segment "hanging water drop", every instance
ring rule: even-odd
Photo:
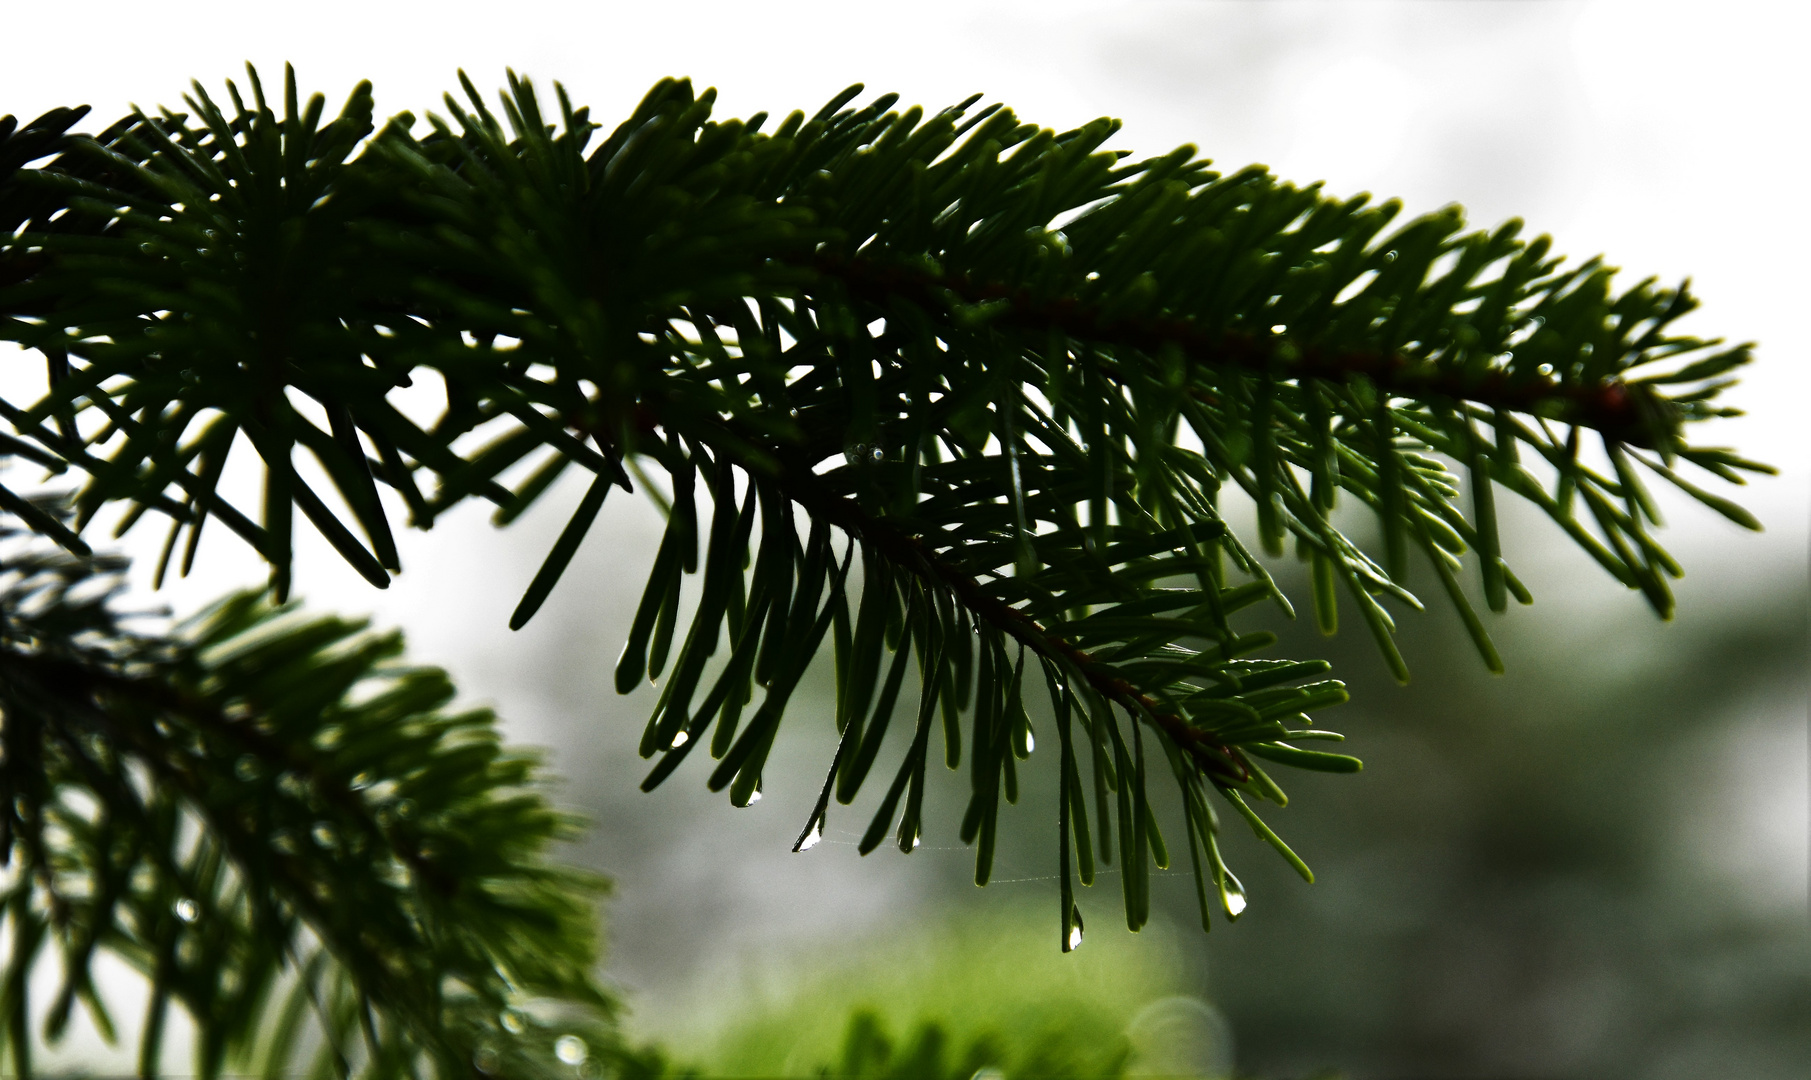
[[[177,900],[173,905],[174,914],[182,921],[186,923],[193,923],[197,920],[199,913],[198,905],[191,899],[185,897]]]
[[[1071,909],[1072,922],[1067,943],[1068,951],[1078,949],[1083,940],[1084,930],[1082,916],[1078,906]]]
[[[1220,886],[1221,898],[1229,920],[1236,920],[1247,907],[1247,898],[1241,883],[1228,869]]]
[[[822,831],[821,822],[815,823],[808,835],[800,842],[795,850],[801,852],[809,850],[818,844],[822,839]]]
[[[689,734],[682,730],[675,734],[669,748],[675,750],[684,746],[689,740]]]
[[[1035,750],[1035,733],[1027,729],[1025,740],[1025,751],[1027,756]]]
[[[512,1034],[521,1034],[525,1029],[525,1023],[520,1013],[513,1009],[504,1009],[500,1015],[499,1020],[502,1026]]]
[[[748,801],[747,805],[751,805],[762,800],[762,794],[758,789],[752,793]]]

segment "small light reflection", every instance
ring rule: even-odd
[[[588,1056],[588,1046],[584,1041],[576,1036],[568,1034],[560,1037],[554,1043],[555,1056],[562,1062],[571,1066],[583,1065]]]
[[[1229,919],[1237,919],[1247,907],[1247,898],[1241,883],[1228,869],[1224,874],[1224,879],[1220,884],[1221,898]]]

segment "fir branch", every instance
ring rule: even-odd
[[[1642,468],[1744,525],[1754,519],[1676,472],[1682,460],[1730,481],[1766,467],[1689,443],[1689,426],[1731,413],[1711,403],[1750,351],[1672,332],[1696,302],[1683,287],[1614,290],[1599,260],[1568,269],[1516,223],[1469,234],[1454,207],[1389,228],[1401,206],[1293,187],[1256,168],[1220,175],[1189,148],[1137,162],[1103,148],[1116,122],[1046,132],[997,107],[894,111],[890,94],[856,109],[854,87],[811,116],[712,122],[713,94],[665,80],[608,136],[559,92],[559,125],[513,72],[498,116],[468,82],[423,138],[407,113],[374,133],[368,84],[329,122],[288,83],[281,119],[252,75],[252,102],[219,109],[198,86],[187,114],[135,115],[4,182],[0,334],[46,353],[56,384],[36,405],[5,408],[21,439],[88,473],[83,513],[120,500],[167,514],[192,551],[206,516],[221,516],[266,555],[283,594],[296,508],[376,585],[396,566],[379,481],[401,493],[418,528],[466,497],[486,497],[513,521],[575,463],[593,483],[510,621],[520,627],[544,601],[637,454],[671,476],[668,524],[617,672],[619,689],[666,676],[640,745],[656,785],[706,741],[736,805],[752,799],[790,695],[823,638],[834,640],[842,739],[806,836],[863,785],[915,654],[921,682],[918,727],[862,845],[869,851],[897,818],[903,851],[919,836],[930,731],[940,715],[948,765],[969,754],[971,799],[962,829],[987,880],[999,800],[1017,797],[1016,759],[1031,753],[1021,646],[1046,670],[1055,705],[1091,745],[1103,861],[1117,821],[1129,926],[1148,913],[1146,861],[1169,858],[1147,803],[1143,726],[1175,767],[1206,921],[1209,868],[1229,918],[1245,908],[1203,794],[1211,786],[1305,877],[1307,870],[1244,799],[1287,800],[1256,760],[1351,772],[1357,759],[1305,750],[1307,713],[1345,700],[1320,663],[1250,659],[1270,638],[1233,629],[1239,609],[1267,599],[1294,613],[1265,566],[1291,539],[1310,569],[1317,623],[1331,633],[1346,594],[1395,677],[1408,678],[1388,605],[1422,606],[1402,583],[1411,549],[1428,557],[1487,666],[1501,661],[1456,572],[1475,551],[1487,607],[1531,599],[1509,567],[1495,519],[1499,488],[1534,502],[1614,576],[1668,615],[1678,566],[1657,543]],[[266,463],[267,493],[258,525],[218,493],[219,463],[242,434]],[[448,407],[432,424],[403,415],[388,398],[420,369],[444,379]],[[1375,558],[1332,523],[1341,491],[1377,514],[1382,538]],[[1219,516],[1227,484],[1255,502],[1259,555],[1246,548]],[[344,522],[294,472],[294,448],[308,447],[351,512]],[[1068,777],[1058,814],[1065,851],[1089,829]],[[50,142],[0,142],[0,163],[35,161]],[[689,630],[678,627],[684,578],[703,584]],[[1602,438],[1608,474],[1580,459],[1584,429]],[[108,426],[78,438],[68,420],[90,409]],[[1519,464],[1524,449],[1552,467],[1552,485]],[[857,606],[848,594],[858,541],[864,582]],[[292,393],[320,404],[326,424],[291,404]],[[1065,855],[1064,940],[1074,921]]]
[[[1236,749],[1214,739],[1210,733],[1195,727],[1063,637],[1044,628],[1035,619],[982,589],[973,577],[941,556],[939,551],[960,545],[931,533],[913,536],[884,519],[865,512],[858,502],[829,490],[798,455],[779,449],[741,464],[753,471],[764,472],[776,460],[780,466],[774,476],[781,490],[813,518],[828,521],[852,537],[866,542],[880,556],[912,572],[934,588],[948,591],[967,609],[1044,658],[1081,677],[1098,697],[1122,707],[1134,719],[1146,717],[1189,753],[1205,772],[1235,785],[1250,782],[1250,768]],[[741,435],[731,440],[712,440],[713,444],[750,445],[753,440]],[[694,425],[687,425],[688,434],[696,434]]]
[[[1500,367],[1468,372],[1417,361],[1402,353],[1299,346],[1283,335],[1230,331],[1210,333],[1188,319],[1132,317],[1109,321],[1100,306],[1086,304],[1074,295],[1041,300],[1030,287],[974,280],[965,273],[934,273],[923,269],[820,253],[809,265],[864,300],[885,309],[896,297],[931,310],[946,306],[950,297],[971,305],[1007,304],[1006,311],[988,316],[993,325],[1026,333],[1034,340],[1054,331],[1076,341],[1155,354],[1177,348],[1193,363],[1209,368],[1232,368],[1271,378],[1341,382],[1363,377],[1388,396],[1479,404],[1497,413],[1520,412],[1595,430],[1611,440],[1648,448],[1670,444],[1678,433],[1678,418],[1649,386],[1611,377],[1589,385],[1570,384],[1539,374],[1516,376]]]

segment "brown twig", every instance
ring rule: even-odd
[[[1191,320],[1169,317],[1136,317],[1108,321],[1100,310],[1072,297],[1040,299],[1027,288],[976,280],[965,274],[933,274],[920,269],[820,254],[811,263],[818,272],[841,283],[851,294],[879,305],[898,297],[932,310],[947,306],[949,295],[970,304],[1004,302],[1006,307],[993,324],[1035,331],[1056,330],[1078,340],[1117,345],[1154,353],[1166,347],[1179,348],[1190,360],[1208,367],[1233,367],[1290,378],[1343,382],[1362,375],[1388,395],[1418,399],[1439,398],[1477,403],[1499,411],[1551,415],[1556,404],[1562,421],[1598,431],[1614,440],[1647,447],[1656,443],[1650,411],[1642,407],[1637,389],[1616,378],[1592,384],[1570,384],[1548,376],[1514,377],[1499,368],[1476,374],[1455,371],[1394,352],[1298,347],[1286,355],[1282,338],[1239,331],[1210,332]]]

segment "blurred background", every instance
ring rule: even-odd
[[[1762,344],[1735,402],[1751,412],[1716,438],[1783,470],[1740,495],[1769,528],[1756,537],[1693,505],[1671,504],[1669,539],[1686,568],[1677,620],[1663,625],[1541,520],[1515,515],[1506,549],[1537,603],[1492,622],[1511,672],[1490,678],[1444,613],[1405,619],[1402,638],[1416,681],[1395,687],[1366,639],[1282,625],[1279,655],[1328,656],[1356,698],[1326,720],[1368,764],[1358,777],[1298,777],[1274,822],[1318,872],[1308,887],[1255,840],[1229,838],[1253,905],[1240,923],[1200,934],[1186,865],[1157,878],[1159,914],[1141,935],[1125,933],[1114,876],[1080,898],[1089,931],[1077,954],[1058,954],[1053,801],[1042,769],[1009,818],[992,886],[973,888],[971,854],[955,840],[963,777],[948,775],[922,849],[856,857],[871,800],[831,817],[823,845],[791,854],[831,746],[825,680],[798,697],[757,806],[735,811],[692,768],[645,796],[634,745],[653,696],[616,697],[608,679],[659,531],[651,505],[614,499],[555,595],[528,629],[511,635],[505,619],[581,493],[561,488],[509,532],[495,532],[477,507],[403,540],[405,572],[387,593],[372,592],[319,543],[303,543],[296,590],[312,602],[405,628],[417,659],[450,668],[469,700],[495,705],[516,741],[546,747],[563,782],[557,797],[596,823],[572,857],[612,875],[609,977],[624,991],[632,1034],[718,1075],[799,1075],[838,1065],[853,1004],[873,1005],[877,1037],[903,1047],[932,1020],[960,1054],[979,1039],[1029,1045],[1047,1031],[1099,1068],[1196,1075],[1430,1077],[1802,1078],[1811,1053],[1807,758],[1807,219],[1794,188],[1806,175],[1808,16],[1797,5],[1628,2],[1204,2],[887,4],[317,3],[274,8],[173,0],[155,6],[91,1],[80,6],[7,4],[0,114],[90,102],[95,130],[135,103],[176,105],[191,76],[215,86],[251,59],[272,79],[286,60],[334,106],[360,77],[375,80],[380,111],[429,110],[462,66],[480,86],[502,83],[504,66],[566,87],[606,125],[669,73],[721,88],[721,115],[812,108],[851,81],[937,107],[979,91],[1059,130],[1106,113],[1127,121],[1115,145],[1151,155],[1189,141],[1228,168],[1261,160],[1287,179],[1403,198],[1412,213],[1460,201],[1478,227],[1519,215],[1576,259],[1603,252],[1633,280],[1691,276],[1706,305],[1689,329]],[[136,599],[186,613],[227,589],[261,582],[262,568],[222,532],[205,544],[195,577]],[[41,370],[8,357],[1,379],[23,397]],[[134,532],[120,543],[142,557],[157,538]]]

